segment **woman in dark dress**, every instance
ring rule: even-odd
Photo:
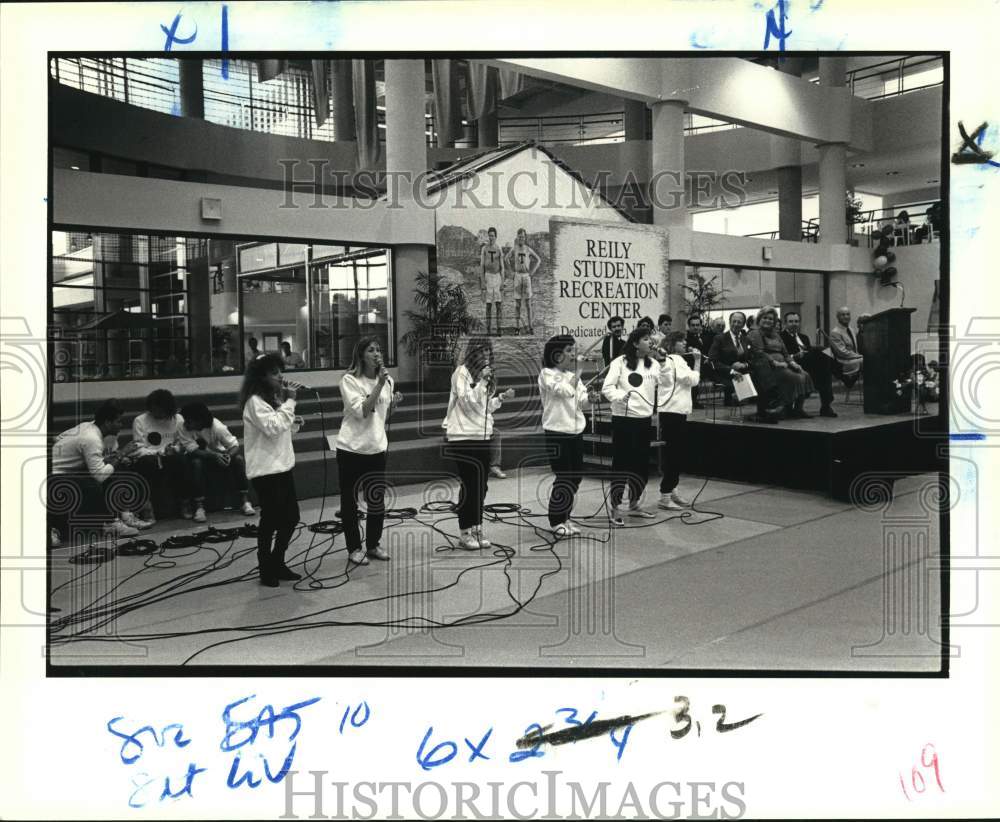
[[[767,307],[757,314],[757,328],[750,332],[748,340],[751,351],[750,369],[752,378],[759,394],[775,386],[780,401],[785,408],[787,417],[793,419],[803,419],[811,417],[802,410],[804,401],[814,389],[809,375],[790,357],[777,329],[778,312],[772,307]]]

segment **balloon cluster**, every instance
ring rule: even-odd
[[[873,262],[874,272],[880,279],[882,285],[887,285],[892,282],[897,274],[897,269],[891,265],[896,260],[896,256],[889,246],[889,242],[893,235],[894,228],[891,223],[887,223],[881,230],[877,246],[873,252]]]

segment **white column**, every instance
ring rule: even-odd
[[[426,95],[424,60],[385,60],[386,104],[386,168],[389,176],[387,193],[390,199],[411,199],[422,194],[423,182],[419,194],[414,190],[414,182],[421,181],[428,168],[426,139],[425,96]],[[393,174],[400,176],[395,182]]]
[[[846,208],[845,197],[847,188],[846,171],[846,145],[842,143],[819,144],[819,200],[820,242],[842,244],[847,242]]]
[[[667,101],[652,104],[652,132],[651,173],[649,189],[654,225],[677,229],[689,229],[689,220],[685,189],[684,136],[684,121],[685,101]],[[668,310],[673,316],[674,328],[685,328],[686,319],[683,310],[684,286],[686,282],[685,262],[673,259],[674,253],[672,247],[667,251],[671,258],[666,276]]]

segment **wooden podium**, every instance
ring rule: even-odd
[[[904,390],[901,396],[897,394],[893,382],[898,379],[913,379],[911,351],[910,316],[916,309],[912,308],[893,308],[874,315],[865,322],[862,337],[864,364],[864,414],[897,414],[908,413],[911,409],[912,390]]]

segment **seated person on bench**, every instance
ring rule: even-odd
[[[203,402],[192,402],[180,409],[183,422],[178,439],[183,449],[191,498],[190,503],[184,506],[184,517],[189,516],[192,509],[194,522],[206,522],[205,504],[206,481],[210,476],[228,473],[241,497],[241,512],[248,517],[254,515],[255,511],[249,500],[249,483],[247,479],[244,459],[239,454],[239,442],[224,423],[215,417]]]

